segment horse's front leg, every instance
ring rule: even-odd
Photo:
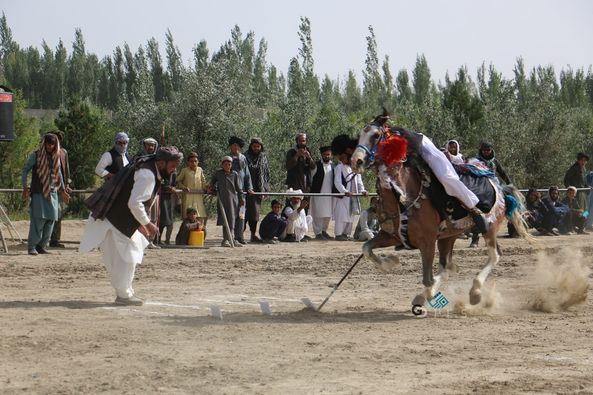
[[[453,236],[437,240],[437,244],[439,253],[439,268],[438,275],[442,276],[443,280],[447,280],[448,274],[450,272],[457,272],[458,270],[457,266],[453,263],[452,258],[453,249],[457,236]]]
[[[385,273],[391,270],[399,264],[399,258],[395,255],[391,256],[390,259],[385,259],[380,257],[373,253],[373,249],[378,248],[383,248],[393,246],[399,244],[398,239],[392,235],[382,230],[381,230],[377,236],[363,244],[362,250],[365,257],[372,261],[377,269]]]
[[[412,305],[417,305],[424,306],[427,300],[433,297],[436,293],[441,281],[441,276],[433,276],[433,263],[435,251],[435,244],[434,241],[432,243],[428,243],[423,247],[421,249],[422,264],[423,278],[424,291],[413,299]]]
[[[476,278],[473,280],[473,284],[469,294],[470,298],[470,304],[475,305],[481,302],[481,289],[492,269],[498,262],[500,257],[496,236],[496,234],[498,227],[493,225],[484,237],[488,251],[488,260],[486,264],[478,274]]]

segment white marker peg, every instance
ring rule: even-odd
[[[303,297],[305,298],[301,298],[302,303],[308,308],[312,310],[317,311],[317,308],[309,298]]]
[[[263,315],[266,315],[271,316],[272,314],[271,308],[269,302],[265,301],[259,301],[260,308]]]
[[[214,304],[212,305],[211,306],[211,316],[220,320],[224,319],[223,318],[222,312],[219,306],[215,304]]]

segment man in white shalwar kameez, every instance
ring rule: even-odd
[[[147,237],[151,238],[158,230],[156,224],[152,223],[147,213],[147,206],[154,202],[163,176],[167,176],[174,173],[182,157],[175,147],[162,147],[153,155],[137,163],[134,169],[123,170],[121,175],[108,182],[97,192],[99,200],[112,199],[98,220],[92,216],[97,215],[92,207],[80,244],[80,252],[88,252],[96,248],[102,252],[104,264],[109,274],[111,283],[116,293],[115,304],[128,305],[142,305],[144,301],[136,296],[132,284],[136,266],[142,262],[144,250],[149,244]],[[108,195],[100,195],[109,189]]]
[[[331,240],[332,238],[327,232],[331,218],[333,217],[334,198],[330,196],[311,196],[310,213],[313,219],[313,228],[316,236],[316,240]],[[332,152],[329,146],[320,147],[321,159],[316,162],[316,167],[311,171],[312,178],[311,193],[332,193],[334,165],[332,162]]]
[[[334,173],[334,184],[337,191],[344,194],[344,197],[335,199],[334,214],[336,241],[343,241],[352,240],[350,236],[355,215],[360,215],[360,206],[359,197],[351,195],[361,193],[366,195],[367,193],[362,181],[361,175],[353,172],[350,164],[350,156],[346,154],[340,154],[340,162],[336,167]]]

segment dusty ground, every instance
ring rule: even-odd
[[[410,301],[421,290],[418,252],[401,252],[402,267],[389,274],[380,274],[366,261],[358,266],[320,313],[305,310],[299,298],[308,297],[318,304],[360,253],[360,242],[312,242],[305,244],[255,245],[233,250],[219,247],[220,229],[210,228],[208,250],[148,250],[143,264],[138,268],[135,289],[149,303],[139,308],[116,307],[99,253],[79,254],[75,242],[49,256],[28,257],[25,248],[12,246],[9,254],[0,254],[0,393],[63,393],[333,393],[593,393],[593,317],[590,289],[586,302],[567,307],[593,282],[589,271],[592,266],[593,236],[568,236],[540,238],[540,245],[529,245],[517,239],[500,239],[504,255],[490,278],[491,291],[485,299],[491,307],[466,307],[472,278],[486,259],[484,248],[467,249],[468,240],[458,240],[454,257],[461,270],[440,289],[451,302],[450,314],[418,319],[411,314]],[[63,239],[78,241],[84,224],[80,221],[66,221]],[[225,318],[221,321],[209,316],[210,304],[220,304]],[[273,316],[261,315],[258,301],[270,301]],[[28,222],[17,222],[16,227],[26,237]],[[534,304],[551,313],[530,309]]]

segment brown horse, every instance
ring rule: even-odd
[[[419,249],[422,257],[423,279],[424,291],[416,296],[413,301],[413,312],[418,313],[418,306],[424,306],[427,301],[435,295],[442,280],[446,279],[448,271],[453,270],[452,253],[457,236],[473,226],[473,220],[469,217],[454,221],[435,208],[431,196],[434,192],[434,177],[427,165],[421,159],[403,163],[390,170],[382,163],[381,158],[373,158],[377,143],[383,138],[383,128],[370,124],[359,135],[359,144],[352,156],[352,168],[361,174],[367,167],[373,167],[377,172],[377,189],[381,197],[381,203],[379,209],[380,233],[374,238],[363,245],[363,254],[373,262],[379,270],[386,271],[399,263],[397,256],[392,262],[381,258],[372,253],[374,249],[392,246]],[[481,289],[493,267],[499,262],[500,250],[497,243],[497,233],[506,221],[504,196],[502,190],[493,180],[489,180],[497,194],[494,205],[486,216],[490,223],[487,233],[483,235],[488,249],[488,260],[482,269],[474,279],[470,293],[470,304],[478,304],[481,300]],[[527,228],[519,210],[514,211],[511,221],[521,237],[530,237]],[[433,263],[435,252],[435,243],[439,251],[439,270],[437,276],[433,275]],[[512,193],[519,203],[523,201],[521,194],[516,190]]]

